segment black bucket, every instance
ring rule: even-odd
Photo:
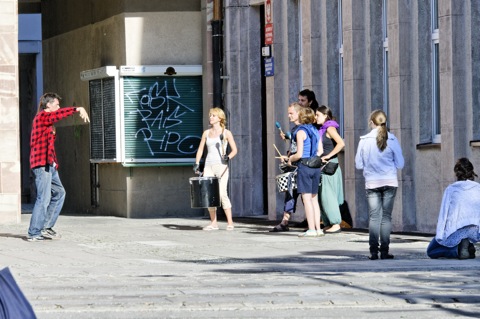
[[[216,177],[193,177],[189,179],[190,185],[190,190],[191,208],[200,208],[217,207],[221,206],[220,202],[219,187],[219,179]]]

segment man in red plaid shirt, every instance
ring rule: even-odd
[[[76,113],[86,122],[90,121],[87,113],[83,107],[70,107],[60,108],[60,103],[61,97],[55,93],[45,93],[40,99],[38,111],[33,121],[30,144],[31,148],[30,153],[30,165],[35,177],[35,181],[37,192],[36,202],[32,212],[27,240],[30,241],[42,241],[46,239],[57,239],[61,236],[53,230],[53,228],[63,206],[65,195],[65,191],[58,175],[58,164],[55,151],[54,144],[56,136],[56,131],[53,125],[60,120]]]

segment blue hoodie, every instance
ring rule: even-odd
[[[366,182],[370,181],[393,180],[397,180],[397,170],[403,168],[404,164],[404,159],[402,153],[401,147],[396,137],[392,134],[388,132],[387,146],[382,153],[378,147],[376,140],[378,129],[374,128],[367,135],[361,136],[355,159],[355,164],[357,169],[363,169],[363,173]]]

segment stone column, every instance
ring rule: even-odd
[[[345,168],[344,172],[345,184],[345,198],[349,204],[353,220],[355,227],[366,227],[368,224],[368,209],[364,194],[364,181],[362,172],[355,169],[355,151],[358,145],[359,137],[367,132],[367,122],[364,115],[369,113],[369,109],[366,103],[366,83],[365,79],[366,53],[365,55],[366,46],[365,15],[364,17],[365,5],[364,1],[352,0],[342,0],[343,22],[343,53],[344,108],[344,138],[346,145],[355,145],[355,147],[347,147],[345,150]]]
[[[2,120],[2,124],[0,127],[0,149],[3,149],[0,153],[0,224],[5,223],[20,222],[21,218],[20,153],[19,108],[18,83],[18,5],[16,0],[6,0],[0,2],[0,38],[2,42],[2,48],[0,51],[0,76],[2,80],[0,86],[0,113]]]
[[[278,193],[275,184],[275,176],[280,173],[278,169],[279,161],[274,158],[276,153],[272,144],[276,145],[284,155],[290,143],[281,140],[274,122],[279,121],[283,130],[290,130],[291,124],[288,119],[287,112],[288,105],[298,99],[298,93],[301,89],[300,50],[300,27],[309,29],[308,12],[302,12],[302,27],[299,22],[299,7],[295,1],[272,1],[274,33],[273,48],[275,75],[266,79],[267,110],[266,115],[267,142],[265,146],[267,150],[268,172],[268,219],[280,219],[283,214],[284,193]],[[296,214],[292,218],[297,221],[303,220],[304,215],[303,206],[299,203]],[[309,54],[308,44],[304,49],[304,54]],[[305,8],[303,2],[301,7]],[[311,62],[307,61],[307,65]]]
[[[439,1],[438,13],[439,15],[439,32],[440,80],[441,146],[441,155],[443,160],[441,161],[442,179],[443,189],[452,182],[453,172],[453,168],[457,158],[467,156],[467,149],[469,148],[467,134],[470,120],[467,116],[467,110],[470,106],[467,103],[467,87],[465,84],[467,63],[466,36],[466,18],[465,11],[467,8],[468,1],[459,1],[452,0],[448,1]],[[478,38],[472,41],[478,42]]]
[[[267,146],[262,138],[262,110],[261,87],[261,71],[260,12],[259,7],[249,7],[250,0],[224,1],[224,46],[225,50],[224,65],[224,74],[226,78],[224,82],[225,93],[224,102],[229,127],[234,135],[238,149],[238,155],[230,162],[230,197],[233,206],[232,211],[233,216],[247,216],[260,215],[264,214],[263,169],[263,148]]]
[[[312,22],[319,20],[317,19],[312,20],[312,5],[311,0],[305,0],[300,2],[301,17],[302,23],[301,22],[302,48],[301,64],[302,70],[302,88],[298,89],[308,88],[313,90],[312,71],[312,65],[314,58],[312,54],[312,43],[314,42],[314,32],[317,34],[319,30],[314,30]],[[315,58],[320,53],[314,52]],[[318,3],[316,3],[315,8],[319,7]],[[316,34],[315,38],[319,38]]]
[[[317,100],[321,106],[323,104],[331,107],[336,117],[340,119],[339,96],[339,41],[338,18],[338,1],[310,1],[309,6],[309,23],[306,21],[301,23],[309,26],[311,39],[307,39],[303,33],[304,43],[304,54],[303,58],[304,74],[304,87],[310,88],[315,92]],[[310,48],[310,64],[306,66],[305,47],[308,40]],[[307,9],[302,9],[303,13]],[[305,74],[309,74],[309,79]],[[311,82],[306,82],[308,78]]]
[[[413,178],[415,162],[410,160],[415,159],[415,141],[413,137],[412,119],[413,113],[409,107],[413,102],[412,93],[412,70],[413,50],[412,45],[413,41],[412,30],[412,8],[406,1],[390,1],[388,8],[389,73],[389,117],[388,122],[390,130],[398,139],[402,147],[403,155],[406,160],[404,168],[399,176],[399,186],[397,192],[392,219],[393,230],[411,231],[416,229],[415,190]]]
[[[202,28],[204,28],[202,34],[203,39],[202,52],[202,56],[203,60],[202,63],[204,68],[203,71],[203,79],[202,83],[203,87],[203,106],[204,104],[203,112],[204,110],[203,119],[203,128],[208,127],[208,113],[210,108],[213,107],[213,88],[212,73],[213,75],[212,66],[212,27],[211,25],[213,17],[213,0],[202,0]]]

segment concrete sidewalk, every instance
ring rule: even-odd
[[[38,318],[302,318],[310,317],[323,318],[443,318],[480,316],[480,258],[468,260],[431,260],[424,254],[431,237],[392,234],[391,253],[395,255],[395,260],[368,261],[368,234],[360,231],[348,231],[319,238],[298,238],[299,228],[286,233],[268,233],[274,223],[259,219],[236,219],[235,231],[226,231],[224,221],[218,231],[201,231],[208,221],[200,218],[178,219],[127,219],[111,217],[76,216],[60,216],[56,229],[64,238],[45,242],[28,242],[24,240],[31,215],[24,214],[21,224],[0,226],[0,268],[8,266],[37,313]]]

